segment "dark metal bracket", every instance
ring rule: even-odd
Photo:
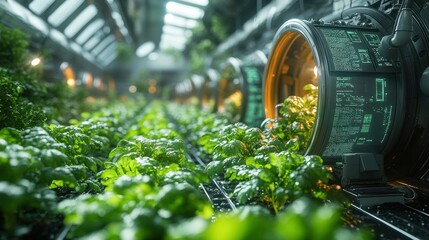
[[[385,203],[390,203],[395,202],[404,204],[404,193],[388,185],[384,172],[384,156],[380,154],[366,153],[353,153],[343,155],[343,165],[341,183],[343,190],[352,202],[354,204],[360,207],[368,207]]]

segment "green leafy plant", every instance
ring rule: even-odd
[[[46,120],[46,116],[43,110],[43,97],[46,93],[46,89],[44,85],[38,82],[39,73],[37,69],[31,68],[29,62],[29,55],[27,37],[24,33],[17,29],[9,29],[0,24],[0,115],[0,128],[7,127],[12,127],[22,129],[33,126],[40,125]]]
[[[318,88],[312,84],[308,84],[303,89],[308,92],[304,97],[295,96],[291,96],[285,99],[279,111],[281,116],[276,119],[268,119],[269,124],[271,125],[266,133],[270,137],[278,137],[285,142],[296,137],[299,141],[301,151],[305,150],[310,140],[316,118],[318,94]]]

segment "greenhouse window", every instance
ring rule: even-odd
[[[65,30],[65,34],[70,38],[74,36],[78,31],[82,29],[83,26],[93,18],[95,17],[95,16],[98,12],[95,6],[94,5],[90,5],[83,10],[67,27]]]
[[[168,34],[164,33],[161,37],[161,42],[166,42],[164,41],[170,42],[176,44],[185,44],[187,39],[185,36],[180,36]]]
[[[83,51],[82,54],[88,61],[93,62],[94,62],[94,56],[93,56],[89,53],[87,51]]]
[[[170,35],[174,35],[190,37],[192,34],[193,33],[189,30],[181,28],[174,26],[168,25],[164,25],[163,28],[163,33],[170,34]]]
[[[116,50],[117,44],[114,42],[112,42],[109,46],[104,49],[98,56],[99,59],[101,60],[105,59],[117,51],[114,50]]]
[[[28,14],[28,22],[29,22],[35,27],[43,33],[47,35],[49,33],[49,29],[46,23],[41,19],[33,14]]]
[[[83,47],[89,51],[95,47],[96,45],[100,43],[101,39],[101,38],[99,34],[95,35],[84,45],[85,46]]]
[[[182,4],[175,2],[168,2],[166,5],[167,13],[170,13],[184,17],[194,19],[200,19],[204,16],[204,12],[202,9],[183,4]]]
[[[114,54],[113,54],[104,60],[101,64],[104,66],[105,66],[109,65],[112,61],[116,59],[117,55],[115,52]]]
[[[104,49],[112,42],[116,39],[111,35],[110,36],[106,38],[96,47],[92,50],[92,53],[95,55],[97,55]]]
[[[53,28],[50,32],[51,38],[55,40],[63,46],[67,48],[68,46],[68,42],[65,36],[60,32],[54,29]]]
[[[198,22],[195,20],[177,16],[170,13],[169,13],[165,15],[164,19],[164,23],[167,24],[185,28],[194,28]]]
[[[55,0],[34,0],[29,4],[29,8],[35,13],[39,15],[43,13],[54,1]]]
[[[66,20],[73,12],[77,10],[77,8],[85,1],[81,0],[70,0],[66,1],[51,14],[48,18],[48,22],[54,26],[56,27],[58,26]]]
[[[73,42],[70,44],[70,47],[77,53],[81,53],[83,49],[82,50],[81,46]]]
[[[76,41],[77,43],[82,44],[86,42],[92,35],[104,25],[104,21],[100,19],[98,19],[92,23],[87,27],[85,29],[77,38]]]

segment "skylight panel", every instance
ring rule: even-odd
[[[111,56],[105,59],[102,63],[103,66],[107,66],[108,65],[114,60],[117,58],[117,54],[112,54]]]
[[[87,7],[70,23],[65,30],[65,34],[70,38],[74,36],[84,25],[96,15],[98,11],[97,10],[95,6],[91,4]]]
[[[195,7],[170,1],[166,5],[167,14],[168,13],[170,13],[184,17],[194,19],[200,19],[204,16],[204,12],[202,9]]]
[[[70,44],[70,47],[77,53],[81,53],[82,51],[82,50],[81,46],[73,42]]]
[[[105,49],[99,54],[98,58],[101,60],[105,59],[111,55],[115,53],[116,53],[116,49],[117,45],[116,42],[111,43],[106,49]]]
[[[77,37],[76,42],[80,44],[82,44],[88,40],[92,35],[104,25],[104,21],[102,19],[98,19],[92,23]]]
[[[85,51],[83,51],[82,54],[88,61],[93,62],[94,62],[94,57],[89,53]]]
[[[43,33],[47,35],[49,32],[49,28],[45,22],[40,18],[36,16],[33,14],[28,14],[28,22],[29,22],[35,27]]]
[[[162,49],[173,48],[179,50],[183,50],[185,46],[184,44],[180,44],[169,42],[164,42],[164,41],[160,43],[160,48]]]
[[[167,13],[164,18],[164,23],[185,28],[189,28],[189,29],[193,28],[197,25],[197,21],[195,20],[182,17],[174,15],[170,13]]]
[[[193,33],[189,30],[188,30],[181,28],[169,25],[164,25],[163,28],[163,32],[172,35],[176,35],[190,37],[192,34]]]
[[[98,55],[106,46],[115,40],[115,39],[111,34],[110,36],[106,38],[96,47],[92,50],[92,52],[94,55]]]
[[[164,49],[170,47],[175,48],[181,50],[183,50],[185,46],[187,38],[175,36],[173,35],[169,35],[164,33],[161,37],[160,48]]]
[[[23,19],[27,19],[27,16],[29,11],[27,9],[17,2],[13,0],[9,0],[8,2],[10,5],[11,9],[15,14]]]
[[[53,28],[50,32],[51,38],[55,40],[59,43],[65,47],[67,47],[68,43],[68,42],[66,38],[62,33],[54,29]]]
[[[100,36],[98,35],[96,35],[92,37],[84,46],[85,49],[90,50],[94,48],[101,40]]]
[[[58,7],[48,18],[48,22],[52,24],[52,25],[56,27],[58,26],[66,20],[84,1],[85,0],[66,0],[63,4]]]
[[[164,33],[161,37],[161,41],[167,41],[176,43],[180,44],[178,43],[184,43],[182,44],[186,43],[187,39],[185,36],[182,36],[172,35]]]
[[[34,0],[29,4],[29,8],[34,12],[39,15],[43,13],[54,1],[55,0]]]

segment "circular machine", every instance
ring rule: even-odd
[[[427,83],[428,77],[423,73],[429,65],[429,23],[428,4],[414,4],[410,7],[412,27],[404,45],[395,49],[391,49],[391,56],[382,53],[379,48],[382,38],[392,33],[398,11],[383,11],[370,7],[357,7],[344,10],[334,21],[327,23],[320,21],[289,20],[281,26],[276,34],[270,56],[265,70],[264,97],[265,115],[269,118],[276,118],[276,106],[292,95],[303,96],[303,86],[309,83],[318,85],[318,101],[316,117],[310,141],[305,154],[317,154],[322,156],[327,164],[334,164],[341,161],[344,155],[352,153],[371,153],[383,155],[386,173],[389,178],[408,178],[429,181],[429,98],[420,87],[420,81]]]
[[[245,58],[242,61],[236,58],[229,58],[222,71],[218,85],[216,103],[217,111],[228,115],[232,122],[243,122],[253,127],[259,127],[265,117],[264,114],[262,100],[262,78],[265,65],[267,61],[267,57],[263,52],[258,50]]]
[[[198,100],[198,92],[200,92],[202,84],[203,84],[203,79],[201,76],[197,75],[192,75],[191,78],[185,80],[175,85],[174,99],[178,102],[182,104],[189,104],[187,103],[197,104]]]
[[[219,75],[216,70],[212,69],[209,69],[205,74],[203,80],[199,97],[199,99],[202,109],[205,111],[213,112],[215,110],[216,98],[216,90],[215,88],[219,78]]]
[[[195,86],[192,80],[191,79],[187,79],[183,81],[177,84],[176,84],[174,93],[175,97],[174,96],[175,101],[180,102],[178,103],[184,104],[189,102],[191,97],[195,95]]]

